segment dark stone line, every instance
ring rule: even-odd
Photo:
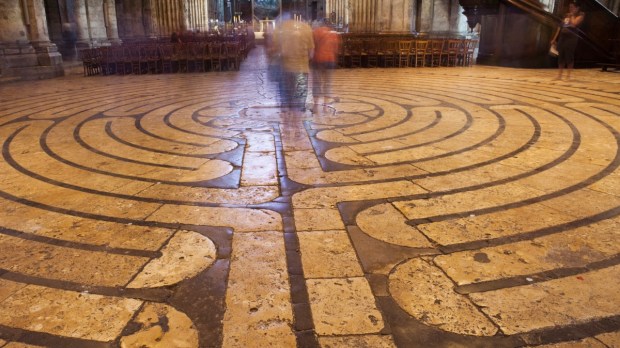
[[[138,299],[148,301],[161,302],[170,297],[173,291],[172,287],[168,287],[137,289],[130,289],[119,286],[115,287],[95,286],[85,284],[47,278],[26,275],[6,270],[0,270],[2,274],[0,278],[24,284],[29,284],[64,290],[79,292],[88,292],[89,294]]]
[[[512,348],[521,347],[525,345],[521,338],[517,336],[506,336],[498,335],[491,337],[482,337],[463,335],[448,332],[425,324],[415,319],[401,309],[395,301],[390,297],[377,297],[377,302],[386,320],[391,325],[391,332],[395,342],[398,347],[427,347],[440,348],[463,347],[494,348]]]
[[[102,342],[91,340],[67,337],[62,337],[46,333],[25,330],[13,328],[0,324],[0,337],[6,340],[11,341],[46,347],[80,348],[113,348],[114,344],[110,342]]]
[[[115,141],[119,143],[133,148],[147,151],[160,154],[164,154],[174,156],[186,157],[193,158],[215,158],[215,156],[207,154],[205,155],[199,155],[189,154],[181,152],[175,152],[146,147],[126,140],[115,134],[112,130],[111,126],[113,121],[109,121],[106,125],[105,131],[108,136]]]
[[[620,263],[620,255],[616,255],[607,259],[601,261],[590,263],[580,267],[576,267],[556,268],[552,270],[537,273],[504,278],[497,280],[487,281],[464,285],[456,287],[455,291],[461,294],[466,294],[489,291],[518,286],[520,286],[557,279],[565,278],[574,276],[619,265]]]
[[[129,256],[151,258],[156,258],[161,256],[161,251],[156,251],[135,249],[111,247],[106,245],[96,245],[70,241],[47,237],[35,234],[18,231],[6,228],[0,226],[0,234],[31,241],[67,248],[90,251],[103,252],[110,254],[124,255]]]
[[[221,347],[223,339],[223,328],[222,324],[226,307],[225,299],[226,295],[227,281],[230,268],[230,259],[219,259],[212,266],[195,277],[184,281],[179,284],[169,302],[170,305],[186,314],[191,319],[199,334],[199,339],[200,347],[207,347],[211,348]],[[202,291],[195,291],[198,289]]]
[[[319,348],[319,345],[318,340],[314,331],[312,330],[306,330],[308,331],[295,332],[297,343],[297,348]]]
[[[605,318],[595,319],[586,323],[550,328],[544,330],[531,332],[522,334],[519,335],[526,344],[531,345],[547,344],[578,340],[610,332],[617,332],[620,328],[620,315],[617,315]]]
[[[616,207],[592,216],[553,226],[546,227],[533,231],[520,233],[512,236],[500,237],[484,240],[480,240],[443,246],[439,248],[442,253],[448,254],[461,251],[472,250],[496,246],[518,242],[542,237],[560,233],[569,230],[590,225],[601,221],[613,218],[620,215],[620,207]]]
[[[347,226],[347,231],[351,239],[365,273],[370,274],[389,266],[393,267],[404,260],[425,255],[434,255],[439,253],[434,249],[417,248],[413,248],[391,244],[375,239],[367,235],[357,226]]]

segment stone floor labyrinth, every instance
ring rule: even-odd
[[[552,81],[555,71],[477,67],[464,69],[446,68],[344,70],[334,72],[333,98],[312,113],[277,108],[274,85],[267,79],[265,65],[249,66],[250,58],[240,72],[147,76],[81,77],[75,75],[48,81],[0,85],[0,347],[507,347],[620,347],[620,81],[617,74],[576,70],[575,81]]]

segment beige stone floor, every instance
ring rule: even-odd
[[[486,67],[335,70],[332,95],[315,113],[278,109],[275,84],[268,79],[260,47],[244,62],[241,71],[163,75],[83,77],[79,68],[69,69],[66,77],[45,81],[0,84],[0,347],[522,347],[620,347],[620,73],[576,70],[571,81],[554,81],[555,71]]]

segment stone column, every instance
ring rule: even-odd
[[[74,11],[73,15],[75,22],[76,46],[81,48],[90,47],[92,44],[92,35],[88,15],[89,9],[88,4],[88,0],[74,0]]]
[[[47,23],[45,9],[43,0],[4,0],[0,5],[0,12],[5,15],[0,17],[0,69],[3,75],[27,79],[34,79],[49,78],[63,75],[62,57],[58,51],[56,45],[50,42],[47,30]]]
[[[117,22],[116,9],[114,0],[104,0],[103,5],[104,19],[107,37],[108,41],[112,44],[116,45],[121,44],[121,40],[119,39]]]
[[[350,22],[350,32],[359,32],[370,33],[377,32],[377,20],[378,0],[357,0],[350,3],[350,13],[351,17]]]
[[[380,0],[378,5],[379,10],[378,27],[380,32],[408,33],[412,32],[413,18],[413,12],[414,0]]]

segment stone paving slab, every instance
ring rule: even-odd
[[[615,74],[576,69],[572,81],[555,81],[556,71],[486,67],[335,70],[332,83],[333,95],[303,111],[279,107],[277,82],[269,80],[263,49],[259,45],[239,71],[131,76],[83,77],[79,73],[47,81],[15,82],[0,87],[0,347],[384,347],[413,348],[620,347],[620,243],[620,81]]]

